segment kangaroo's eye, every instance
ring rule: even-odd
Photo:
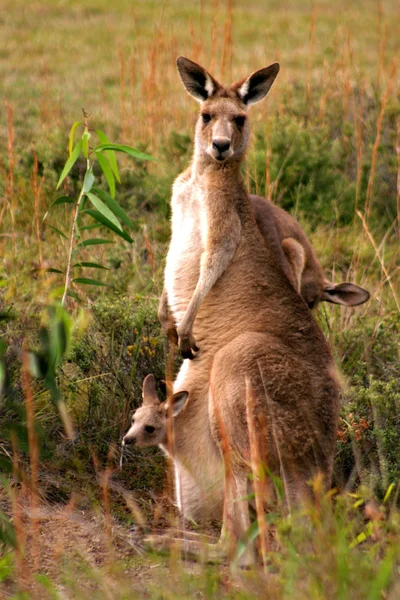
[[[202,113],[202,117],[203,123],[209,123],[211,120],[211,115],[208,113]]]
[[[238,116],[234,118],[235,125],[236,124],[240,129],[244,125],[246,118],[245,116]]]
[[[155,427],[147,425],[146,427],[145,425],[145,429],[146,433],[151,434],[153,434],[155,430]]]
[[[311,309],[313,309],[315,305],[315,301],[311,301],[309,302],[308,303],[308,307]]]

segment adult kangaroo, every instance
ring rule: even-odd
[[[165,269],[165,286],[169,310],[177,327],[178,343],[185,360],[174,384],[174,392],[187,391],[188,399],[181,413],[186,425],[179,433],[180,442],[187,450],[187,456],[175,463],[178,503],[185,516],[194,516],[220,496],[224,472],[221,468],[221,449],[226,438],[233,450],[240,437],[236,435],[238,427],[247,430],[246,417],[243,408],[241,421],[230,422],[236,407],[245,407],[246,393],[251,394],[254,406],[254,418],[265,421],[263,439],[269,468],[282,476],[289,509],[310,495],[309,481],[320,472],[328,486],[331,478],[338,417],[338,386],[329,349],[307,306],[291,285],[274,250],[264,244],[239,172],[249,139],[248,108],[267,94],[279,70],[279,66],[274,64],[227,88],[218,83],[204,68],[180,56],[176,63],[186,90],[202,105],[196,126],[195,147],[192,165],[174,183],[172,202],[172,236]],[[223,497],[223,543],[243,535],[250,523],[246,495],[249,466],[245,461],[231,461],[229,483],[226,479]]]

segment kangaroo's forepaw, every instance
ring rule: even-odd
[[[183,358],[188,359],[193,359],[198,355],[199,349],[196,344],[194,337],[191,333],[187,334],[183,334],[183,335],[178,332],[179,340],[179,347]]]

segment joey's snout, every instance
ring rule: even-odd
[[[132,445],[136,444],[136,436],[133,435],[128,432],[123,438],[122,442],[122,446],[123,446],[131,444]]]

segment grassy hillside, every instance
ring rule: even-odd
[[[1,597],[104,598],[146,597],[151,598],[396,598],[399,593],[399,526],[398,499],[400,472],[400,281],[400,106],[398,70],[400,11],[395,0],[315,1],[196,1],[60,0],[2,0],[0,74],[3,101],[0,124],[0,288],[1,333],[0,346],[0,468],[2,472],[0,495],[0,593]],[[226,84],[278,59],[282,69],[266,101],[252,109],[252,140],[243,173],[249,190],[266,196],[297,216],[309,235],[330,281],[354,281],[371,291],[370,302],[354,309],[322,305],[316,316],[329,341],[343,379],[343,394],[334,481],[341,493],[333,500],[326,498],[300,522],[276,515],[269,517],[273,531],[267,573],[233,576],[227,567],[207,567],[143,551],[143,533],[177,518],[171,505],[171,481],[159,450],[136,450],[119,472],[119,443],[133,408],[139,404],[142,378],[150,372],[163,379],[169,352],[155,316],[169,236],[169,203],[171,182],[190,160],[197,106],[183,90],[174,65],[179,53],[199,62]],[[94,277],[110,287],[74,284],[66,306],[70,318],[58,322],[46,309],[60,298],[70,243],[53,228],[70,235],[73,213],[72,205],[50,206],[61,195],[78,196],[86,162],[80,158],[57,192],[56,184],[68,155],[68,136],[72,123],[83,119],[82,108],[88,116],[90,130],[102,129],[114,143],[128,144],[157,158],[153,163],[119,155],[121,179],[116,196],[132,222],[133,245],[101,228],[81,231],[80,242],[94,236],[111,238],[115,243],[82,249],[79,260],[100,263],[109,270],[85,268],[81,276]],[[27,349],[37,350],[46,362],[53,342],[68,348],[52,381],[63,400],[61,413],[47,382],[27,375]],[[98,182],[108,189],[99,169],[94,169]],[[80,225],[94,223],[84,214]]]

